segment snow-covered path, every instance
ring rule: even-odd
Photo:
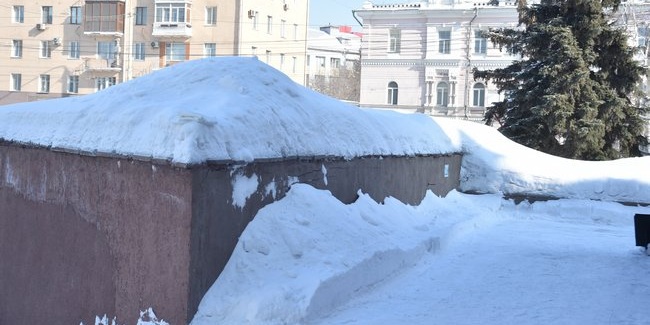
[[[573,324],[647,324],[650,320],[650,257],[634,246],[634,231],[632,218],[634,213],[648,213],[647,208],[623,207],[615,203],[564,201],[538,202],[533,205],[503,206],[496,216],[482,216],[463,223],[436,253],[427,255],[413,268],[363,293],[328,316],[310,324]]]

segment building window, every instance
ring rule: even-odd
[[[12,73],[11,76],[11,91],[21,91],[21,81],[22,77],[21,74],[16,73]]]
[[[293,26],[293,38],[296,42],[298,39],[298,26],[299,25],[295,24]]]
[[[77,75],[73,76],[68,76],[67,87],[68,85],[67,89],[68,93],[78,93],[79,87],[79,76]]]
[[[207,57],[215,57],[216,55],[216,43],[205,43],[204,46],[204,56]]]
[[[637,33],[638,31],[638,46],[641,47],[646,47],[648,44],[648,38],[650,35],[650,27],[645,25],[638,27]]]
[[[478,83],[474,85],[473,90],[473,106],[480,107],[484,107],[485,105],[485,85],[481,83]]]
[[[257,57],[257,48],[256,46],[252,46],[251,48],[251,52],[252,56]]]
[[[16,58],[20,58],[22,57],[23,47],[23,41],[21,40],[13,40],[12,43],[12,50],[11,57]]]
[[[280,34],[281,38],[286,38],[286,20],[281,20],[280,30]]]
[[[440,82],[437,87],[437,100],[436,102],[437,106],[443,107],[447,107],[449,102],[449,85],[445,82]]]
[[[146,25],[147,23],[147,7],[136,7],[136,14],[135,25]]]
[[[282,70],[284,66],[285,58],[285,54],[281,53],[280,56],[280,70]]]
[[[253,21],[253,30],[258,30],[258,12],[256,12],[258,11],[254,12],[252,17]]]
[[[42,6],[42,13],[41,22],[44,24],[52,24],[53,20],[53,7],[51,6]]]
[[[13,6],[13,22],[16,23],[24,23],[24,6],[20,5],[15,5],[17,6]]]
[[[77,6],[72,6],[74,7],[70,7],[70,24],[80,25],[82,21],[82,11],[81,7]]]
[[[341,62],[340,58],[331,58],[330,61],[330,66],[332,69],[336,69],[340,68],[340,64]]]
[[[116,78],[114,77],[97,77],[95,81],[95,87],[96,91],[99,91],[107,88],[116,84]]]
[[[325,64],[326,62],[325,60],[326,58],[322,56],[316,56],[316,59],[318,67],[325,68]]]
[[[474,53],[477,54],[486,54],[487,50],[487,39],[483,36],[483,32],[479,30],[475,32],[475,40]]]
[[[217,7],[206,7],[205,16],[205,24],[208,25],[216,25],[217,21]]]
[[[292,57],[292,72],[295,73],[296,73],[297,69],[297,57],[293,56],[295,57]]]
[[[70,42],[69,43],[68,54],[69,58],[74,59],[79,59],[80,57],[80,45],[79,41],[72,41]]]
[[[389,32],[389,47],[388,51],[392,53],[398,53],[400,52],[401,42],[401,30],[397,29],[391,29]]]
[[[439,53],[445,54],[449,54],[450,52],[451,40],[451,31],[440,31],[438,32],[439,40]]]
[[[271,52],[270,50],[266,50],[266,63],[269,64],[270,64],[271,56]]]
[[[49,93],[50,89],[50,75],[45,74],[41,74],[39,77],[39,92],[42,93]]]
[[[40,57],[43,58],[51,58],[51,52],[50,41],[41,41],[40,53]]]
[[[134,60],[138,60],[141,61],[145,60],[145,54],[146,56],[145,49],[146,47],[144,42],[137,42],[139,43],[134,43]]]
[[[171,43],[166,43],[166,60],[169,61],[184,61],[186,57],[186,47],[185,43],[175,42],[169,42]]]
[[[124,25],[125,3],[122,1],[111,1],[107,0],[103,1],[97,0],[85,0],[84,27],[84,31],[89,32],[110,32],[108,33],[124,32]]]
[[[98,42],[97,43],[97,56],[102,59],[110,60],[111,59],[115,59],[117,50],[116,47],[116,42],[114,41],[100,41]]]
[[[189,4],[183,3],[156,3],[156,17],[155,21],[159,23],[182,23],[187,22],[186,19],[189,15],[190,9]]]
[[[271,16],[267,16],[267,34],[272,34],[273,21],[273,17]]]
[[[398,85],[396,82],[392,81],[388,83],[388,98],[387,103],[390,105],[397,105],[398,101]]]

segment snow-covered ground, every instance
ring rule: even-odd
[[[615,202],[650,203],[650,158],[636,158],[607,162],[583,162],[552,157],[512,143],[491,128],[472,123],[351,107],[297,86],[280,73],[254,59],[214,58],[176,65],[92,95],[57,100],[0,107],[0,139],[65,149],[164,159],[178,163],[198,163],[212,159],[250,160],[261,158],[324,155],[351,157],[367,155],[405,155],[463,152],[460,191],[485,194],[472,195],[454,191],[444,198],[429,194],[419,206],[409,206],[389,197],[380,205],[360,190],[359,200],[346,206],[326,191],[295,183],[285,198],[262,209],[246,229],[223,273],[203,299],[192,325],[225,324],[647,324],[650,320],[650,257],[634,245],[633,214],[650,214],[649,207],[627,206]],[[502,197],[509,194],[554,197],[561,200],[517,204]],[[142,317],[140,324],[163,324],[152,316]],[[109,324],[106,316],[96,322]]]

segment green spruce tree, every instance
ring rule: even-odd
[[[491,30],[488,35],[492,42],[511,53],[521,57],[506,68],[484,71],[474,70],[474,77],[492,81],[504,95],[502,100],[487,108],[485,119],[488,124],[498,123],[501,133],[517,142],[538,150],[563,157],[590,160],[601,160],[640,155],[639,145],[646,145],[644,111],[631,97],[640,83],[644,70],[634,58],[635,49],[628,46],[626,32],[609,21],[604,9],[616,10],[621,0],[542,0],[539,4],[528,6],[521,0],[518,5],[520,28]]]

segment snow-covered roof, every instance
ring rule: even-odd
[[[461,146],[444,140],[444,134],[434,121],[423,115],[406,116],[395,112],[363,110],[317,93],[294,83],[287,76],[255,58],[224,57],[194,60],[175,65],[89,95],[45,101],[24,103],[0,107],[0,140],[87,152],[167,160],[178,164],[197,164],[212,160],[230,160],[243,161],[290,157],[334,156],[347,158],[376,155],[422,155],[458,152]]]

